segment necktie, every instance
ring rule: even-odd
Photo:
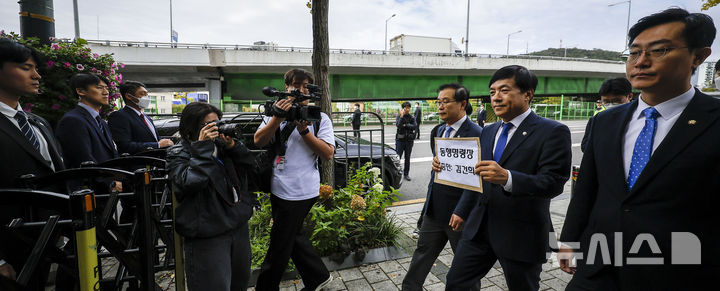
[[[144,114],[141,113],[140,116],[144,123],[149,129],[150,127],[146,119]]]
[[[31,144],[33,144],[38,151],[40,150],[40,144],[36,136],[23,111],[17,111],[14,117],[17,121],[21,131],[25,137],[29,140]]]
[[[642,112],[645,117],[645,124],[637,138],[633,151],[628,178],[628,183],[629,189],[632,189],[640,174],[648,162],[652,152],[654,136],[657,128],[657,118],[659,115],[658,111],[653,107],[649,107],[642,111]]]
[[[97,125],[102,133],[105,134],[105,131],[103,126],[102,125],[103,120],[102,119],[99,115],[95,118],[97,122]]]
[[[448,126],[445,132],[445,138],[449,138],[453,130],[453,128]]]
[[[509,129],[512,127],[512,123],[503,123],[503,128],[500,136],[495,147],[495,149],[493,157],[496,162],[499,162],[507,143]]]

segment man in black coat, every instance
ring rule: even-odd
[[[25,46],[6,38],[0,38],[0,113],[0,160],[4,164],[0,169],[0,188],[18,188],[17,178],[26,174],[33,174],[37,176],[44,176],[64,168],[62,157],[49,123],[37,115],[23,111],[19,101],[21,96],[34,95],[38,94],[41,76],[37,73],[38,56],[35,51]],[[14,280],[29,255],[28,250],[2,238],[0,242],[0,276]],[[49,265],[41,264],[34,278],[30,280],[29,290],[43,290]],[[6,225],[11,219],[22,216],[12,208],[0,207],[0,225]]]
[[[353,133],[356,138],[360,138],[360,134],[359,130],[361,125],[361,119],[362,113],[360,110],[360,104],[356,103],[354,107],[355,109],[353,113],[352,121]]]
[[[415,102],[415,106],[414,117],[418,127],[416,131],[416,135],[415,139],[420,139],[420,126],[422,122],[422,111],[419,102]]]
[[[478,111],[477,122],[479,126],[484,127],[487,117],[487,112],[484,107],[484,105],[480,102],[478,105]]]
[[[411,181],[409,174],[410,160],[415,137],[415,133],[417,130],[417,124],[414,117],[410,113],[410,102],[403,102],[400,114],[396,119],[396,125],[397,129],[396,134],[396,150],[401,159],[404,155],[404,166],[403,170],[404,174],[404,180]]]
[[[626,66],[626,74],[633,87],[642,91],[636,101],[601,112],[595,117],[574,194],[569,205],[560,240],[564,244],[559,254],[561,269],[574,275],[566,290],[707,290],[716,284],[720,268],[720,232],[717,223],[720,219],[720,194],[720,151],[720,101],[702,93],[691,85],[691,76],[710,54],[716,31],[713,21],[708,15],[688,12],[679,8],[672,8],[640,19],[629,31],[630,51]],[[566,254],[579,249],[584,258],[577,258],[577,268],[571,266]]]
[[[108,122],[113,139],[116,144],[120,154],[125,153],[134,154],[149,149],[164,148],[173,145],[172,141],[168,139],[160,139],[155,128],[152,120],[144,114],[143,110],[149,107],[150,101],[145,85],[139,82],[131,81],[125,81],[119,88],[121,96],[126,104],[124,108],[110,115]]]
[[[569,178],[571,159],[571,148],[570,131],[564,124],[538,116],[530,110],[529,106],[538,82],[536,76],[524,67],[514,65],[501,68],[490,79],[490,94],[494,112],[503,121],[494,123],[483,129],[480,138],[482,160],[477,165],[474,172],[483,178],[483,191],[468,218],[451,267],[448,273],[446,286],[448,290],[467,290],[487,274],[497,261],[501,264],[509,290],[539,290],[541,266],[547,261],[548,238],[552,230],[549,210],[550,200],[563,192],[564,185]],[[433,161],[433,170],[440,171],[440,164]]]

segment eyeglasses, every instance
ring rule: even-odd
[[[438,100],[437,104],[439,105],[437,106],[443,105],[443,107],[447,106],[452,103],[457,102],[456,100]]]
[[[629,49],[629,53],[621,55],[626,59],[626,63],[634,63],[638,60],[641,55],[645,55],[649,59],[652,61],[656,61],[661,59],[670,51],[676,49],[689,48],[687,47],[664,47],[666,48],[649,49],[645,50],[639,49]]]

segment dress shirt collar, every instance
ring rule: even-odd
[[[94,109],[91,107],[81,102],[79,102],[78,105],[88,111],[93,119],[95,119],[99,116],[99,112]]]
[[[523,121],[528,117],[531,112],[532,111],[528,108],[525,112],[517,116],[513,119],[508,122],[509,123],[513,124],[513,127],[516,129],[520,126]]]
[[[451,125],[449,126],[452,127],[455,133],[453,133],[453,137],[454,136],[456,132],[457,133],[459,129],[465,121],[467,118],[467,114],[460,119]]]
[[[9,118],[13,119],[19,110],[20,112],[22,109],[19,102],[18,103],[16,108],[14,109],[8,105],[2,102],[0,102],[0,112]]]
[[[695,93],[695,89],[692,85],[689,90],[682,94],[659,104],[653,107],[659,112],[661,119],[667,120],[682,112],[686,107],[689,103],[693,97]],[[642,114],[643,110],[651,106],[644,102],[641,94],[639,99],[638,97],[638,106],[636,110],[633,114],[633,120],[639,119]]]
[[[130,106],[126,105],[125,107],[129,108],[134,111],[137,115],[141,116],[144,113],[140,111],[139,111],[136,109]]]

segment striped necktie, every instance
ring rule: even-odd
[[[33,144],[38,151],[40,150],[40,144],[37,137],[35,135],[34,131],[28,121],[23,111],[17,111],[14,117],[17,121],[21,131],[25,137],[29,140],[31,144]]]

